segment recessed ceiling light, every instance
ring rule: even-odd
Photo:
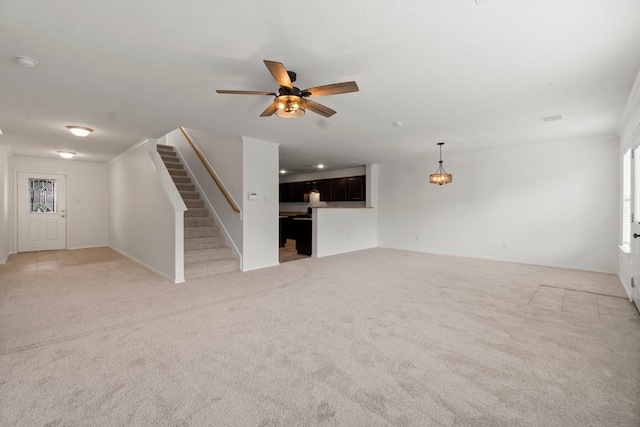
[[[57,152],[61,157],[66,159],[70,159],[74,157],[76,153],[67,151],[57,151]]]
[[[3,133],[1,129],[0,130],[0,135],[3,135]]]
[[[317,167],[321,169],[325,167],[324,166],[323,164],[318,164]]]
[[[286,172],[286,170],[280,170],[280,174],[285,174]]]
[[[399,121],[395,121],[397,122],[393,122],[393,124],[394,126],[399,127],[403,126],[403,123]]]
[[[542,118],[543,123],[544,122],[548,122],[557,121],[562,119],[562,115],[555,115],[553,116],[547,116]]]
[[[73,134],[80,137],[84,137],[88,135],[92,132],[93,132],[93,129],[86,127],[69,125],[67,127],[71,132]]]
[[[31,58],[23,56],[16,57],[16,61],[23,66],[29,68],[33,68],[37,65],[37,61]]]

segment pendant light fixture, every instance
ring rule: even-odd
[[[429,180],[430,183],[440,185],[446,184],[452,182],[452,175],[445,172],[443,168],[442,153],[442,147],[444,144],[444,142],[440,142],[437,144],[440,148],[440,157],[438,170],[433,174],[430,175]]]

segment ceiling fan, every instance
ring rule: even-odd
[[[360,91],[355,81],[332,84],[314,87],[302,90],[292,85],[296,80],[296,73],[291,71],[287,71],[282,63],[272,61],[264,60],[266,66],[276,81],[280,86],[278,93],[272,92],[250,91],[222,90],[216,90],[217,93],[226,94],[267,95],[275,96],[274,102],[259,116],[266,117],[275,114],[281,117],[290,118],[300,117],[304,115],[306,109],[328,118],[337,112],[323,105],[305,98],[332,95]]]

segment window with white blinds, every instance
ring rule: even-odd
[[[622,246],[626,247],[630,246],[631,226],[631,148],[625,152],[623,159],[623,176],[622,209]]]

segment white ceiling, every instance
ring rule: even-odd
[[[66,0],[48,1],[0,0],[0,140],[0,144],[10,145],[15,155],[54,157],[57,149],[78,152],[77,160],[106,162],[145,137],[159,137],[181,125],[224,135],[248,136],[281,143],[281,166],[289,170],[308,171],[305,165],[324,163],[331,169],[373,162],[390,162],[437,154],[436,141],[446,141],[445,151],[456,152],[614,133],[640,66],[640,0],[399,0],[395,2],[372,0],[328,1],[272,0],[219,1],[203,0],[139,0],[127,2],[100,0]],[[298,74],[298,88],[355,80],[361,92],[313,99],[339,112],[328,119],[310,112],[300,119],[259,118],[270,101],[270,97],[216,94],[214,89],[277,91],[278,87],[261,60],[277,60]],[[64,128],[71,123],[96,129],[88,138],[75,138]],[[37,68],[23,68],[14,59],[21,54],[38,60]],[[543,123],[541,117],[562,114],[562,121]]]

